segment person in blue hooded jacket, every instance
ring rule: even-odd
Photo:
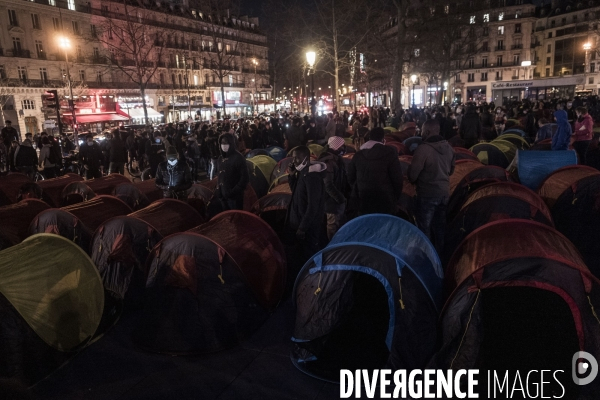
[[[567,112],[563,110],[557,110],[554,112],[555,120],[556,118],[557,129],[552,139],[552,143],[551,150],[567,150],[569,147],[572,131],[571,125],[568,121]]]

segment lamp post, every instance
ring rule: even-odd
[[[314,91],[314,72],[313,68],[315,64],[316,58],[316,53],[313,51],[310,51],[306,52],[306,59],[309,66],[312,71],[311,82],[311,94],[312,98],[310,103],[312,116],[314,119],[316,112],[316,101]]]
[[[417,79],[417,75],[413,74],[414,75],[411,75],[410,79],[413,85],[412,90],[412,107],[414,110],[415,106],[415,86]]]
[[[443,83],[444,91],[444,99],[443,104],[448,102],[448,92],[447,94],[448,89],[448,85],[449,85],[448,81],[446,81]]]
[[[183,57],[183,61],[185,70],[185,78],[187,90],[188,110],[188,119],[192,118],[191,117],[191,96],[189,79],[187,59],[186,55],[184,53]]]
[[[254,80],[253,78],[254,84],[253,102],[252,107],[252,113],[254,116],[255,108],[258,109],[256,102],[257,88],[257,81],[256,77],[257,73],[257,68],[258,62],[256,58],[252,58],[252,62],[254,66]]]
[[[62,36],[59,39],[59,46],[64,50],[65,56],[66,71],[67,79],[69,90],[69,100],[68,102],[72,117],[74,140],[77,149],[79,148],[78,135],[77,123],[76,119],[74,102],[72,86],[72,81],[70,75],[69,65],[68,60],[68,49],[70,49],[71,45],[69,38]],[[59,101],[57,98],[57,102]]]
[[[583,49],[585,50],[585,56],[584,71],[584,75],[583,90],[585,91],[586,82],[587,78],[587,74],[588,56],[589,50],[591,50],[591,43],[588,42],[583,45]]]

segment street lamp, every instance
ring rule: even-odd
[[[417,80],[417,76],[418,75],[414,74],[412,75],[411,75],[410,79],[413,85],[412,92],[412,107],[415,108],[415,85]]]
[[[448,94],[447,92],[449,83],[446,80],[445,82],[443,82],[444,91],[445,97],[444,95],[445,99],[444,97],[444,103],[446,103],[448,99]]]
[[[587,77],[587,63],[589,50],[591,50],[591,43],[588,42],[583,45],[583,49],[584,49],[586,53],[585,54],[584,73],[584,76],[583,89],[585,92],[585,88]]]
[[[315,64],[316,58],[316,53],[313,51],[310,51],[306,52],[306,59],[309,66],[312,71],[311,82],[311,91],[312,99],[310,103],[312,116],[314,119],[316,112],[316,103],[314,91],[314,70],[313,68]]]
[[[70,39],[61,35],[58,40],[59,47],[63,49],[65,54],[66,71],[70,97],[68,102],[70,110],[71,110],[73,127],[74,137],[74,141],[77,149],[79,147],[78,134],[77,124],[75,112],[74,100],[73,96],[72,83],[70,75],[68,59],[68,51],[71,47]],[[63,132],[58,132],[61,134]]]
[[[256,78],[257,72],[257,68],[258,62],[256,58],[254,58],[253,57],[252,62],[254,66],[254,80],[253,78],[254,84],[254,92],[253,96],[252,113],[254,115],[255,110],[255,106],[257,108],[256,102],[257,88],[257,82]]]

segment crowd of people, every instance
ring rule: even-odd
[[[293,159],[287,171],[292,197],[286,220],[286,236],[298,246],[302,259],[307,259],[320,249],[349,218],[372,213],[396,214],[404,179],[396,148],[385,145],[385,125],[401,131],[412,130],[423,139],[414,152],[406,178],[417,187],[415,222],[438,249],[442,249],[449,192],[449,178],[454,168],[453,146],[471,147],[480,141],[492,140],[514,126],[523,130],[529,143],[551,140],[552,150],[564,150],[572,146],[577,151],[580,163],[585,164],[588,148],[599,140],[593,134],[594,116],[600,117],[600,103],[595,97],[570,101],[518,101],[501,107],[491,103],[436,106],[423,109],[412,108],[394,113],[382,107],[372,107],[351,114],[347,111],[313,117],[287,114],[259,116],[251,119],[226,119],[215,122],[170,123],[157,128],[135,129],[117,129],[105,133],[103,141],[87,134],[78,149],[67,135],[56,138],[45,133],[34,136],[27,132],[22,143],[8,120],[2,131],[2,144],[7,147],[8,170],[24,172],[31,177],[38,171],[47,179],[65,172],[66,159],[73,158],[87,179],[100,177],[104,173],[124,173],[125,165],[135,160],[147,177],[154,177],[165,197],[184,199],[192,184],[201,180],[217,178],[217,186],[211,204],[214,210],[243,209],[244,191],[250,180],[245,158],[247,152],[276,146],[285,149]],[[318,158],[310,154],[309,142],[325,146]],[[343,157],[350,151],[354,153],[351,159]]]

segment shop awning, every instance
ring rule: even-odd
[[[137,108],[123,109],[122,107],[121,112],[127,114],[132,118],[144,118],[144,112],[143,108]],[[160,118],[164,117],[163,115],[152,108],[151,107],[147,107],[148,117],[151,118]]]
[[[85,114],[83,115],[76,115],[77,123],[92,123],[114,121],[128,121],[129,118],[122,116],[118,114]],[[64,119],[65,118],[72,120],[72,115],[64,115]]]

